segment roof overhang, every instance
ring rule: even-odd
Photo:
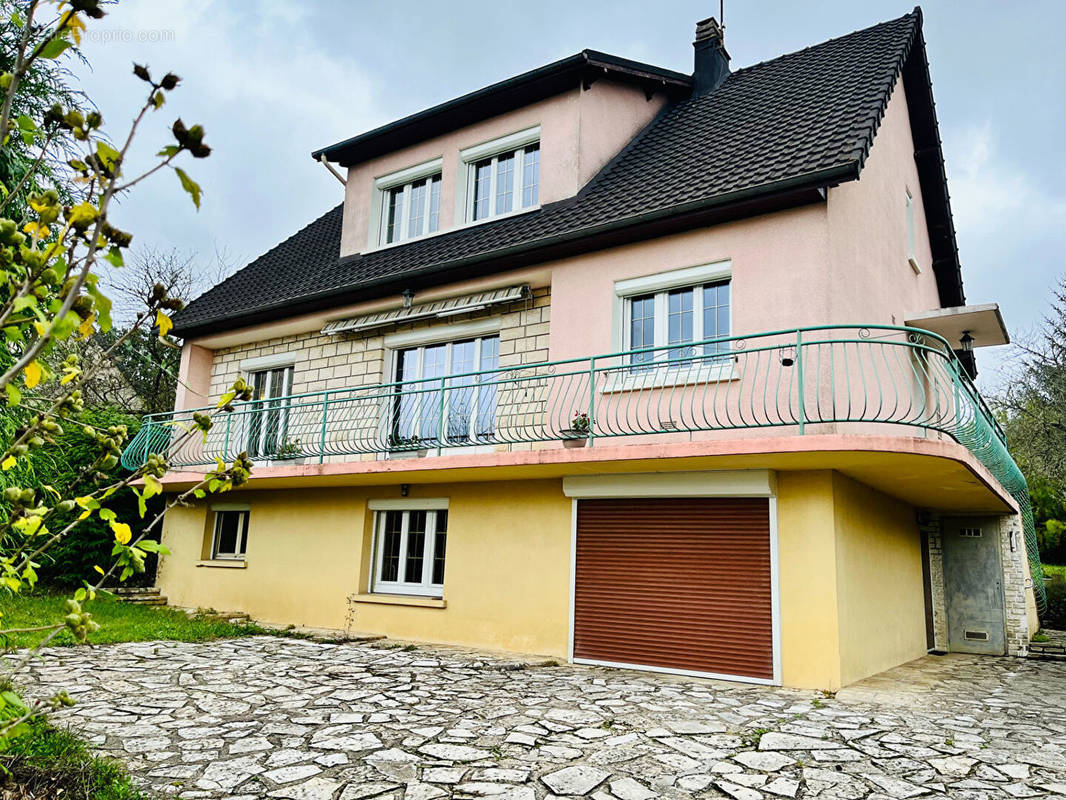
[[[972,336],[974,348],[1010,344],[1010,339],[997,303],[959,306],[931,310],[907,315],[906,325],[930,331],[941,336],[954,348],[959,348],[962,337],[966,334]]]
[[[494,84],[313,152],[312,159],[319,160],[323,157],[345,168],[425,140],[531,104],[604,77],[639,86],[650,96],[661,90],[675,100],[689,96],[692,88],[692,76],[592,50],[585,50],[577,54]]]

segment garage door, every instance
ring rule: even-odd
[[[767,499],[638,499],[582,500],[578,501],[574,613],[574,656],[575,660],[608,662],[763,679],[773,679],[772,619],[769,510]]]

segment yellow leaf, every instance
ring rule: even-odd
[[[33,325],[36,332],[39,336],[43,336],[47,330],[47,326],[43,322],[39,321],[34,321]]]
[[[103,575],[107,574],[105,572],[100,566],[96,565],[94,568],[99,574]]]
[[[130,527],[128,524],[111,520],[110,525],[115,535],[115,540],[124,545],[129,543],[132,537],[132,532]]]
[[[81,338],[86,339],[93,333],[93,325],[96,315],[94,311],[80,324],[78,330]],[[62,383],[68,382],[73,376],[62,379]]]
[[[10,455],[5,459],[4,459],[1,466],[4,471],[8,471],[16,465],[17,461],[14,455]]]
[[[162,492],[162,484],[158,479],[151,475],[144,475],[145,489],[143,495],[144,499],[146,500]]]
[[[43,370],[37,361],[31,361],[25,368],[24,374],[26,387],[32,389],[39,384],[43,375]]]
[[[161,310],[157,310],[156,324],[159,329],[159,336],[161,337],[166,336],[173,326],[171,319],[165,314]]]

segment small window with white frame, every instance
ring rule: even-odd
[[[915,273],[921,273],[921,268],[917,258],[916,249],[916,236],[917,234],[915,212],[915,202],[909,188],[905,195],[906,233],[906,243],[907,261]]]
[[[539,207],[540,128],[536,127],[461,151],[460,156],[466,168],[465,184],[466,188],[463,222],[477,222]]]
[[[212,560],[245,560],[246,554],[249,520],[250,513],[248,509],[215,509],[214,516],[211,555]]]
[[[379,178],[375,181],[378,218],[376,244],[381,246],[403,242],[438,232],[440,228],[440,218],[442,181],[441,158]]]
[[[394,508],[376,511],[375,526],[375,554],[372,591],[378,593],[442,597],[445,572],[445,560],[447,545],[448,511],[446,505],[432,504],[436,507]]]
[[[730,279],[726,278],[700,284],[662,289],[623,297],[624,309],[624,350],[634,351],[629,358],[630,365],[636,368],[649,369],[661,365],[673,368],[710,363],[720,363],[731,351],[730,333],[731,327]]]

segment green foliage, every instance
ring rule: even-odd
[[[54,443],[33,451],[14,469],[0,473],[0,490],[9,486],[62,487],[72,496],[85,496],[94,489],[93,481],[79,477],[97,456],[95,441],[86,435],[83,426],[105,429],[116,425],[127,425],[133,436],[139,425],[139,420],[111,407],[86,408]],[[94,566],[108,564],[115,537],[108,521],[96,515],[83,521],[71,535],[60,540],[41,557],[37,573],[42,586],[75,587],[94,574]],[[141,522],[137,508],[137,499],[130,489],[122,489],[111,498],[107,506],[117,514],[117,519],[130,525],[139,533]],[[152,553],[144,571],[131,585],[149,585],[154,578],[156,556]],[[14,426],[18,417],[9,409],[0,411],[0,429],[6,435]],[[68,523],[82,510],[76,507],[69,512],[57,515],[55,525]],[[0,507],[0,522],[7,522],[11,512],[7,505]],[[158,511],[161,502],[156,497],[151,507]]]
[[[84,743],[71,733],[39,721],[33,723],[28,734],[11,741],[6,752],[0,755],[0,765],[9,772],[5,779],[0,777],[0,789],[6,785],[23,794],[12,795],[16,797],[51,797],[90,798],[94,800],[148,800],[148,796],[137,789],[122,766],[115,762],[93,756]]]
[[[1042,559],[1054,563],[1066,563],[1066,497],[1061,487],[1053,484],[1042,477],[1036,476],[1030,482],[1030,492],[1040,551]]]
[[[1040,619],[1043,627],[1055,630],[1066,630],[1066,566],[1059,566],[1044,564],[1044,572],[1047,595],[1047,609]]]
[[[232,622],[218,616],[204,613],[190,616],[184,611],[167,607],[156,607],[127,603],[99,592],[95,599],[85,601],[84,607],[100,625],[100,629],[88,635],[88,642],[95,644],[164,640],[195,642],[255,635],[266,635],[271,632],[252,623]],[[36,592],[24,595],[0,594],[0,610],[5,627],[22,628],[46,625],[65,614],[65,599],[62,595]],[[8,644],[13,647],[30,647],[42,638],[42,633],[19,633],[11,636]],[[68,631],[64,631],[49,644],[71,646],[75,644],[75,637]]]

